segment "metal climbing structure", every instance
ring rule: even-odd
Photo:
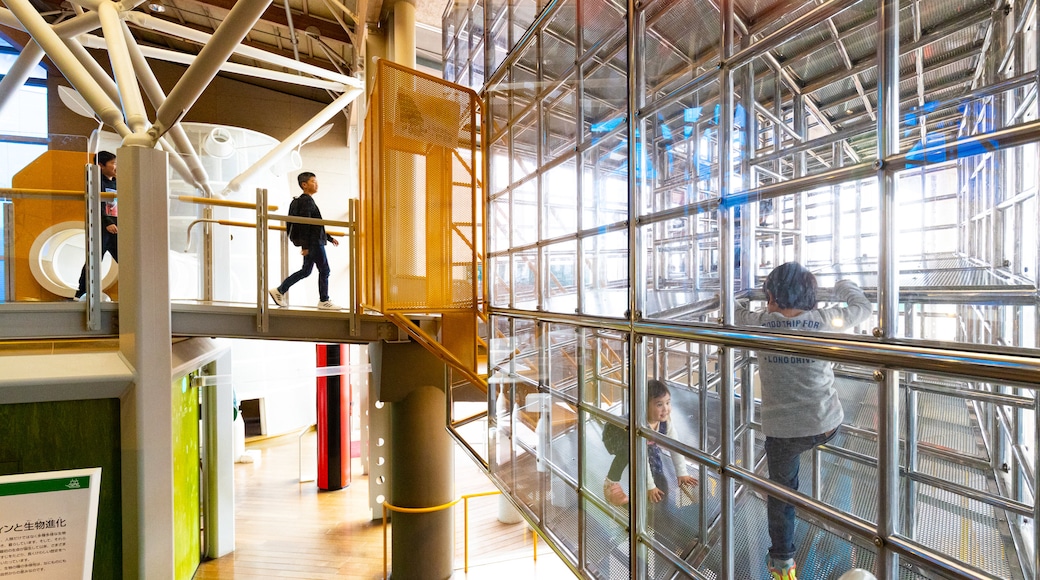
[[[587,578],[764,578],[768,543],[764,499],[772,493],[798,506],[798,570],[804,578],[835,578],[852,567],[870,570],[880,578],[1040,578],[1036,500],[1040,363],[1037,284],[1040,174],[1037,3],[982,0],[632,0],[459,0],[444,16],[445,77],[480,90],[484,101],[488,379],[487,429],[467,431],[470,447],[495,480],[576,572]],[[769,482],[763,458],[757,365],[763,351],[831,361],[846,419],[836,439],[803,457],[803,476],[797,494]],[[797,260],[817,274],[823,304],[840,278],[856,281],[874,304],[874,315],[862,325],[794,335],[735,324],[736,300],[763,306],[762,282],[773,266]],[[648,442],[683,456],[700,485],[651,503],[644,492]],[[619,508],[603,496],[603,479],[611,459],[600,435],[609,422],[629,433],[631,458],[623,483],[631,502]],[[647,428],[645,384],[654,377],[670,387],[678,436],[672,439]]]

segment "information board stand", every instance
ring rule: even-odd
[[[60,578],[90,580],[92,573],[101,477],[101,468],[84,469],[0,476],[0,578],[16,578],[20,580],[46,580]]]

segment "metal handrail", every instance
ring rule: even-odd
[[[997,379],[1003,384],[1010,384],[1034,391],[1040,390],[1040,363],[1033,357],[968,350],[978,345],[965,344],[963,349],[907,344],[861,336],[851,339],[843,335],[831,337],[786,333],[758,328],[752,334],[740,328],[659,322],[638,321],[631,325],[622,319],[585,315],[570,315],[544,311],[533,312],[501,307],[489,307],[490,314],[523,319],[537,319],[543,322],[594,326],[604,329],[701,342],[718,346],[808,355],[813,358],[827,358],[828,351],[838,354],[843,362],[935,373],[970,378]]]
[[[86,196],[86,191],[70,190],[42,189],[24,188],[0,188],[0,196],[5,197],[57,197],[82,198]],[[107,199],[115,198],[117,194],[110,192],[102,192],[101,197]]]
[[[384,579],[388,578],[387,526],[388,512],[390,511],[415,514],[430,513],[441,511],[454,506],[462,500],[464,507],[464,572],[468,572],[468,541],[469,535],[468,502],[470,498],[503,494],[498,490],[465,494],[449,502],[436,506],[421,508],[412,508],[395,506],[386,501],[382,502],[383,556],[383,565]],[[534,538],[534,548],[533,559],[537,561],[537,534],[532,530]]]
[[[199,205],[210,205],[235,208],[244,209],[256,209],[256,203],[204,197],[185,195],[171,196],[171,199],[176,199],[183,202]],[[273,205],[268,205],[268,210],[273,211],[277,210],[279,206]]]
[[[187,227],[187,240],[185,246],[185,252],[189,251],[191,244],[191,233],[194,226],[200,223],[210,223],[232,227],[239,227],[255,229],[257,224],[250,222],[244,222],[228,220],[205,218],[200,218],[191,222]],[[345,232],[334,230],[326,230],[326,233],[335,237],[342,237],[348,234]],[[266,229],[277,231],[286,231],[287,226],[275,225],[269,225]]]

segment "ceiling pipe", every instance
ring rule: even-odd
[[[220,67],[230,56],[269,6],[271,0],[238,0],[207,43],[202,48],[196,61],[190,65],[157,112],[155,123],[149,131],[154,140],[161,136],[183,117],[216,75]]]
[[[73,6],[80,6],[91,10],[97,12],[101,4],[112,3],[116,7],[118,12],[128,12],[143,4],[149,0],[134,0],[130,2],[110,0],[69,0]]]
[[[235,192],[239,191],[244,182],[248,180],[262,170],[266,169],[289,153],[362,93],[362,88],[353,88],[341,95],[309,121],[300,127],[287,138],[242,173],[231,180],[225,188],[224,193]]]
[[[123,33],[122,23],[115,2],[102,2],[98,9],[102,29],[108,49],[109,58],[119,91],[120,99],[127,123],[134,133],[143,133],[149,126],[144,103],[131,60],[127,40]]]
[[[87,72],[114,103],[120,101],[119,90],[115,82],[96,60],[82,45],[76,38],[64,38],[63,40],[72,53],[84,67]],[[99,37],[93,37],[98,39],[104,48],[104,40]]]
[[[241,45],[235,48],[235,54],[251,58],[277,66],[310,74],[316,77],[338,82],[350,87],[361,88],[362,84],[358,79],[305,63],[297,62],[292,59],[249,46]],[[127,22],[153,31],[206,45],[212,39],[210,34],[192,29],[178,24],[160,19],[141,12],[130,12],[125,15]]]
[[[64,38],[79,35],[95,29],[99,27],[99,19],[97,13],[92,12],[80,15],[62,22],[51,27],[58,36]],[[25,31],[25,28],[9,9],[0,7],[0,24],[18,30]]]
[[[0,82],[0,110],[2,110],[12,96],[28,81],[34,68],[38,66],[44,54],[43,49],[33,40],[29,40],[7,73]]]
[[[290,9],[289,0],[284,0],[284,7],[286,14],[287,24],[294,55],[294,60],[298,62],[300,61],[298,46],[298,38],[294,26]]]
[[[238,74],[278,82],[283,82],[300,86],[305,86],[342,93],[350,88],[343,83],[293,74],[229,62],[225,62],[219,69],[223,72]],[[134,44],[146,58],[181,64],[189,65],[196,59],[196,55]],[[93,35],[81,35],[78,39],[87,48],[103,49],[106,47],[103,39]]]
[[[168,158],[171,166],[186,182],[193,183],[192,171],[182,157],[178,152],[176,147],[165,137],[160,137],[158,144],[160,148],[168,153]]]
[[[355,14],[345,7],[342,3],[337,0],[324,0],[324,2],[341,27],[346,33],[351,42],[350,47],[353,52],[356,42],[356,35],[344,21],[338,10],[335,9],[334,6],[339,8],[349,15],[354,20],[352,21],[357,22],[357,18]],[[310,35],[308,31],[304,32]],[[335,5],[331,3],[335,1]]]
[[[108,74],[86,50],[79,40],[87,38],[94,39],[98,44],[92,48],[107,49],[104,39],[96,36],[85,34],[77,38],[64,39],[66,45],[85,67],[90,75],[114,102],[119,100],[119,90],[112,78]],[[186,165],[173,163],[172,166],[186,182],[193,182],[193,172],[189,171]]]
[[[209,176],[179,121],[171,128],[169,135],[175,148],[173,157],[186,156],[185,165],[186,173],[181,174],[185,180],[192,183],[209,197],[213,197],[214,193],[209,182]],[[134,70],[147,97],[155,109],[159,108],[166,99],[166,95],[144,57],[142,49],[133,39],[131,31],[125,22],[120,22],[121,32],[127,40],[129,54]]]
[[[326,5],[330,7],[330,10],[347,33],[352,36],[353,34],[348,28],[338,15],[335,10],[331,10],[332,5],[338,8],[360,26],[357,14],[348,8],[344,3],[339,0],[323,0]]]
[[[77,5],[90,10],[97,12],[100,5],[104,2],[108,2],[110,0],[70,0],[70,4]]]
[[[25,29],[47,54],[65,77],[82,96],[103,121],[114,129],[122,138],[133,133],[123,120],[122,113],[87,72],[58,35],[27,0],[5,0],[8,7]]]

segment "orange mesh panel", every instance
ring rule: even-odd
[[[479,99],[472,90],[381,60],[378,64],[376,82],[370,100],[362,146],[362,210],[361,233],[364,277],[363,305],[384,312],[444,312],[476,309],[479,291],[478,262],[481,248],[480,171],[478,128]]]

